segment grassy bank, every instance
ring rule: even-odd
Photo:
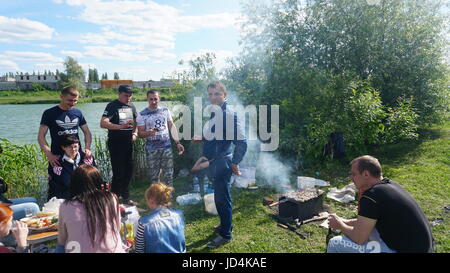
[[[402,184],[416,200],[425,213],[430,222],[438,218],[444,218],[443,222],[432,228],[437,252],[450,252],[450,231],[449,214],[444,212],[444,207],[450,205],[450,121],[423,131],[418,141],[404,142],[372,149],[370,153],[381,160],[384,175]],[[276,197],[274,189],[260,187],[257,191],[232,188],[233,203],[234,239],[230,244],[211,251],[215,252],[232,253],[238,252],[251,253],[319,253],[325,251],[325,238],[327,231],[318,227],[319,223],[310,223],[301,227],[300,231],[309,235],[305,241],[290,231],[277,227],[274,216],[277,212],[262,205],[262,198],[268,196]],[[43,190],[42,185],[46,183],[46,162],[36,145],[19,146],[4,140],[0,140],[4,150],[0,157],[0,173],[11,186],[8,197],[36,196]],[[218,222],[218,217],[205,213],[203,202],[199,204],[183,207],[175,206],[184,210],[186,223],[186,239],[188,252],[210,252],[204,245],[214,237],[212,229]],[[304,175],[311,176],[320,173],[318,178],[330,181],[332,186],[340,188],[351,182],[347,178],[349,169],[348,162],[331,161],[303,171]],[[145,203],[143,195],[148,186],[148,181],[138,177],[145,177],[146,164],[141,143],[135,152],[138,172],[131,186],[131,197],[140,203],[143,208]],[[325,198],[325,204],[333,212],[346,218],[356,217],[356,203],[342,204]],[[96,160],[103,172],[110,173],[109,159],[104,140],[95,139]],[[175,197],[187,193],[190,189],[192,176],[175,178]],[[188,158],[176,156],[176,169],[188,165]]]
[[[59,103],[59,91],[51,91],[48,90],[44,91],[0,91],[0,104],[32,104],[55,103]],[[79,103],[105,102],[109,102],[117,98],[117,91],[112,89],[103,89],[99,90],[87,90],[85,94],[80,98]],[[161,100],[166,101],[179,101],[185,94],[177,90],[169,88],[157,89],[160,90]],[[133,101],[146,101],[146,91],[143,90],[135,89]]]
[[[399,143],[374,149],[369,153],[380,159],[384,170],[385,176],[397,181],[405,187],[417,201],[430,221],[440,217],[446,220],[432,229],[436,244],[437,252],[450,252],[450,226],[448,214],[444,213],[444,207],[450,204],[450,121],[427,130],[423,130],[419,141]],[[234,239],[231,243],[211,251],[229,253],[241,252],[250,253],[266,253],[270,252],[281,253],[320,253],[325,251],[325,238],[328,230],[320,228],[318,223],[310,223],[301,227],[301,231],[310,235],[304,240],[292,232],[277,227],[276,222],[272,216],[277,212],[262,205],[262,198],[266,196],[275,196],[273,189],[263,188],[254,191],[232,188],[233,203]],[[205,246],[207,242],[213,238],[212,228],[218,223],[218,216],[209,215],[205,212],[203,203],[180,208],[184,210],[186,223],[186,239],[188,252],[210,252]],[[341,187],[351,182],[346,178],[349,170],[348,162],[327,162],[313,169],[306,170],[306,175],[313,176],[316,171],[320,172],[319,178],[330,181],[333,187]],[[334,212],[341,216],[348,218],[356,216],[356,203],[346,204],[341,204],[326,198],[325,203]],[[149,183],[145,181],[135,181],[132,187],[132,199],[144,204],[143,194]],[[191,177],[175,179],[176,196],[184,194],[189,190]]]

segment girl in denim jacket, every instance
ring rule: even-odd
[[[186,253],[184,229],[184,217],[181,210],[170,209],[173,188],[159,182],[151,185],[145,192],[145,196],[148,206],[151,210],[150,214],[140,219],[137,230],[135,241],[136,253]]]

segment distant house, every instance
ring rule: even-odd
[[[91,82],[86,82],[85,84],[85,88],[89,90],[97,90],[101,88],[101,83]]]
[[[147,81],[133,81],[132,86],[134,88],[142,89],[146,89],[151,87],[149,82]]]
[[[43,87],[50,90],[57,90],[59,87],[58,82],[61,78],[56,75],[30,75],[26,73],[19,75],[15,75],[14,77],[6,76],[0,77],[0,90],[17,90],[15,89],[28,90],[33,89],[33,84],[38,83],[42,84]],[[100,83],[92,83],[84,82],[86,89],[92,90],[105,89],[103,88],[117,89],[121,85],[128,85],[138,89],[163,88],[171,88],[176,80],[168,79],[162,79],[159,81],[155,81],[151,80],[147,81],[119,80],[101,80]]]
[[[14,82],[17,80],[13,77],[7,76],[1,76],[0,78],[0,82]]]
[[[133,81],[131,80],[102,80],[100,81],[101,87],[102,89],[107,88],[117,89],[120,85],[126,85],[133,86]]]
[[[149,83],[151,88],[171,88],[173,86],[174,80],[170,79],[161,79],[160,81],[156,81],[150,80],[147,82]]]
[[[173,85],[174,80],[170,79],[162,79],[159,81],[155,81],[151,80],[147,81],[143,81],[121,80],[101,80],[101,88],[111,88],[116,89],[121,85],[129,85],[133,87],[134,88],[142,89],[155,88],[171,88]]]
[[[32,87],[33,83],[39,83],[43,85],[46,89],[54,90],[58,89],[58,81],[60,80],[59,76],[55,75],[30,75],[26,74],[24,75],[16,75],[15,77],[16,85],[22,90],[26,90],[34,88]]]
[[[15,77],[5,76],[1,76],[0,79],[0,91],[5,90],[12,90],[16,89]]]
[[[1,76],[3,77],[0,77],[0,91],[5,90],[14,90],[17,88],[16,83],[16,81],[14,77],[5,76]]]

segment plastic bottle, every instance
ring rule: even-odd
[[[209,187],[208,183],[210,182],[208,181],[207,177],[206,175],[203,181],[203,191],[205,195]]]
[[[200,187],[199,180],[197,176],[194,176],[193,181],[193,192],[195,193],[199,193],[200,191]]]
[[[181,206],[193,204],[199,203],[202,199],[202,198],[199,193],[188,193],[190,194],[183,195],[176,198],[177,203],[181,205]]]
[[[214,192],[214,189],[212,184],[209,180],[207,176],[205,176],[204,181],[204,192],[205,194],[209,194]]]

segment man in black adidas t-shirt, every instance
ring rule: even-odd
[[[380,164],[376,158],[369,156],[363,156],[355,159],[351,162],[351,172],[352,180],[360,193],[358,218],[350,220],[343,219],[333,214],[329,218],[330,227],[335,230],[341,230],[345,236],[338,236],[331,239],[328,245],[328,252],[366,253],[371,252],[407,252],[424,253],[433,252],[433,240],[430,226],[427,218],[411,195],[399,184],[387,178],[383,178]]]
[[[63,156],[64,152],[61,148],[61,143],[66,135],[71,135],[76,136],[79,140],[78,128],[80,127],[84,134],[85,140],[85,146],[84,150],[80,147],[80,151],[82,150],[87,158],[91,158],[92,154],[90,150],[92,140],[92,136],[85,119],[80,110],[74,108],[78,101],[79,97],[79,93],[74,87],[66,86],[61,92],[59,105],[55,106],[44,111],[41,120],[38,135],[38,142],[41,148],[46,155],[49,163],[48,171],[49,175],[49,182],[48,199],[55,195],[55,184],[53,186],[51,177],[53,168],[59,166],[59,158]],[[49,146],[45,138],[48,131],[50,129],[51,143],[51,149]]]
[[[110,153],[113,175],[111,187],[111,191],[119,196],[124,204],[135,206],[137,203],[129,199],[129,185],[132,177],[133,165],[133,161],[132,157],[133,147],[132,143],[137,139],[137,129],[136,125],[137,112],[135,107],[131,102],[133,92],[130,86],[124,85],[120,85],[118,91],[118,99],[111,102],[107,105],[100,122],[101,127],[108,130],[108,148]]]

